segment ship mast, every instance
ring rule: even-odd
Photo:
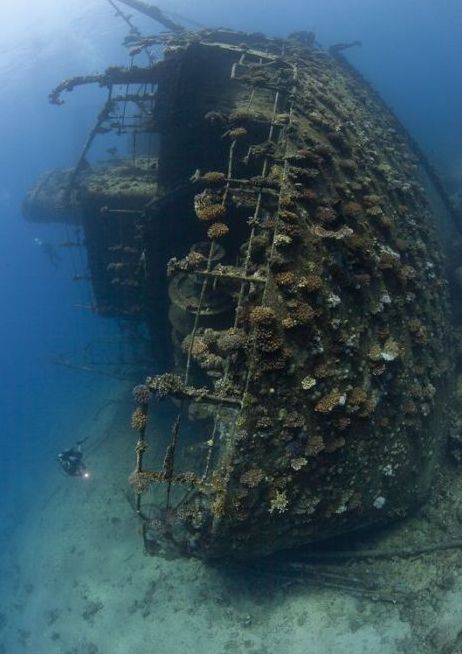
[[[120,2],[146,15],[164,26],[165,28],[174,32],[180,32],[185,31],[183,27],[177,24],[164,15],[164,13],[157,7],[146,3],[141,0],[117,0]]]

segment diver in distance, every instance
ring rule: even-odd
[[[42,241],[40,238],[36,237],[35,236],[34,241],[41,249],[48,258],[51,264],[56,268],[58,267],[58,264],[61,260],[61,256],[57,252],[53,245],[51,243]]]
[[[76,445],[59,453],[57,457],[58,462],[67,476],[80,477],[87,479],[91,477],[83,460],[83,456],[82,445],[86,439],[76,442]]]

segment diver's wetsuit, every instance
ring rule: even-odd
[[[71,476],[83,476],[86,470],[85,464],[83,462],[83,454],[79,446],[65,450],[58,454],[58,461],[65,473]]]

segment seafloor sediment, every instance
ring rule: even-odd
[[[131,406],[120,405],[117,415],[94,421],[91,436],[99,445],[88,460],[92,470],[91,484],[85,485],[78,480],[54,477],[45,491],[36,497],[13,543],[5,541],[1,552],[2,590],[0,605],[0,653],[10,654],[23,651],[38,654],[141,654],[148,651],[158,654],[178,654],[212,652],[216,654],[277,654],[282,651],[294,654],[366,653],[395,654],[456,654],[461,648],[462,600],[462,552],[459,548],[410,558],[329,565],[329,575],[317,579],[238,573],[227,566],[212,567],[194,559],[166,560],[160,557],[145,559],[138,523],[123,493],[132,444],[121,426],[128,418]],[[459,538],[462,515],[462,477],[449,463],[438,470],[430,502],[416,515],[372,537],[361,536],[359,543],[363,549],[412,547]],[[360,590],[373,582],[375,593]],[[89,421],[81,427],[88,434]]]

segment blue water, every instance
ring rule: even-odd
[[[73,444],[89,405],[96,411],[95,396],[110,399],[117,393],[118,382],[55,366],[49,360],[60,354],[76,360],[89,340],[117,338],[117,325],[75,306],[91,304],[90,288],[71,281],[75,272],[83,272],[84,263],[76,251],[60,250],[62,260],[55,270],[34,241],[35,236],[56,246],[69,238],[69,231],[58,225],[31,225],[22,220],[21,207],[23,196],[45,169],[73,166],[104,95],[98,89],[78,90],[66,95],[64,108],[48,104],[47,92],[64,77],[103,70],[107,65],[127,63],[127,54],[120,44],[127,30],[104,0],[37,0],[33,2],[4,0],[0,9],[0,307],[0,415],[1,423],[0,492],[1,502],[0,541],[11,547],[16,537],[16,527],[26,522],[38,495],[59,472],[54,459],[60,448]],[[285,2],[198,0],[194,3],[164,0],[162,8],[204,24],[281,35],[305,28],[315,31],[318,41],[326,47],[340,41],[362,40],[363,46],[348,53],[348,58],[379,91],[449,182],[462,184],[462,4],[457,0],[289,0]],[[136,18],[138,26],[148,34],[151,22]]]

